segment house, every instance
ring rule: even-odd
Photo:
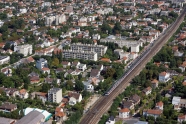
[[[55,80],[52,78],[47,78],[49,77],[45,78],[45,83],[51,84],[54,83]]]
[[[121,106],[123,107],[121,108],[127,108],[131,110],[134,109],[134,103],[131,101],[123,101]]]
[[[0,65],[9,63],[10,60],[10,56],[0,56]]]
[[[133,95],[129,98],[134,104],[135,105],[139,104],[140,102],[140,97],[136,94],[134,95]]]
[[[80,62],[75,62],[77,61],[73,62],[72,62],[71,66],[77,68],[78,68],[78,67],[80,64]]]
[[[36,76],[32,76],[31,78],[30,76],[30,82],[31,84],[38,83],[40,82],[40,78]]]
[[[7,102],[3,103],[0,107],[0,111],[7,112],[11,112],[17,109],[17,105],[16,104],[8,103],[10,102]]]
[[[91,83],[93,82],[88,81],[87,82],[83,82],[84,86],[84,89],[90,92],[94,91],[94,87]]]
[[[61,63],[63,66],[63,68],[66,68],[71,66],[71,63],[66,61],[62,61],[62,63]]]
[[[151,81],[151,85],[153,89],[157,88],[158,86],[158,82],[159,84],[158,80],[155,79]]]
[[[90,73],[90,77],[99,77],[100,74],[100,70],[98,69],[92,69]]]
[[[4,68],[0,70],[2,71],[1,72],[7,76],[12,76],[12,69],[8,68]]]
[[[112,61],[108,58],[101,58],[100,61],[105,62],[111,63],[110,62]]]
[[[144,89],[143,92],[146,96],[147,95],[151,94],[152,90],[152,88],[150,87],[148,87]]]
[[[17,120],[9,118],[1,117],[0,116],[0,120],[2,124],[15,124],[15,123]]]
[[[45,74],[46,73],[50,74],[50,69],[45,67],[41,69],[41,72]]]
[[[186,121],[186,115],[179,115],[177,120],[179,123],[183,123],[181,122]]]
[[[47,93],[39,92],[34,92],[32,93],[31,94],[31,98],[33,99],[35,98],[40,99],[44,104],[47,100]]]
[[[68,95],[69,99],[69,103],[70,105],[74,105],[78,102],[81,102],[82,98],[82,95],[78,93],[73,92],[69,92]]]
[[[105,124],[115,124],[115,120],[114,116],[110,116],[108,120],[107,120]]]
[[[61,107],[56,107],[55,112],[55,120],[59,121],[61,118],[63,121],[66,120],[67,116],[66,118],[66,115]]]
[[[28,92],[24,89],[20,89],[22,90],[19,90],[18,96],[23,99],[27,99],[29,96]]]
[[[158,117],[160,117],[163,111],[159,109],[148,109],[143,111],[143,116],[148,117],[148,116],[152,116],[156,119]]]
[[[84,72],[87,68],[86,65],[87,64],[79,64],[78,67],[79,70]]]
[[[170,74],[166,72],[161,72],[159,75],[159,82],[166,82],[170,80]]]
[[[65,69],[61,68],[57,68],[55,71],[56,75],[58,73],[65,72]]]
[[[155,108],[158,109],[163,110],[163,103],[164,102],[160,101],[158,103],[157,101]]]
[[[119,113],[119,118],[124,118],[122,119],[126,118],[129,118],[130,114],[129,116],[130,110],[128,108],[124,108],[120,110]]]
[[[18,95],[18,90],[15,88],[8,88],[0,87],[0,91],[2,91],[6,93],[6,96],[9,96],[16,97],[17,93]]]

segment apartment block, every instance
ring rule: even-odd
[[[60,103],[62,100],[62,89],[58,88],[53,88],[49,90],[48,93],[48,100],[49,102]]]
[[[106,52],[107,50],[107,46],[100,45],[86,44],[77,43],[75,44],[71,44],[71,50],[83,51],[88,52],[88,51],[92,52],[96,52],[98,56],[99,57],[103,56]]]
[[[10,59],[10,56],[0,56],[0,65],[4,64],[9,63]]]
[[[68,58],[66,59],[70,58],[77,59],[82,59],[96,61],[98,60],[98,56],[96,52],[89,51],[85,52],[85,51],[71,50],[64,50],[62,55],[64,59],[65,58]]]
[[[122,48],[124,46],[128,47],[126,48],[131,48],[131,52],[139,52],[140,45],[141,46],[143,46],[143,43],[139,41],[134,41],[128,40],[124,38],[115,38],[117,37],[110,35],[112,36],[107,37],[109,38],[101,39],[100,42],[106,42],[104,43],[109,42],[110,42],[118,44],[118,46]]]
[[[24,55],[25,56],[29,56],[27,55],[32,54],[32,45],[28,44],[24,44],[26,45],[15,46],[14,48],[14,52],[16,52]]]
[[[36,67],[40,70],[45,67],[46,69],[48,67],[48,63],[46,59],[40,58],[40,59],[36,61]]]

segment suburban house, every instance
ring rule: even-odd
[[[135,105],[136,105],[140,103],[140,97],[136,94],[134,95],[133,95],[129,98],[131,102],[132,101],[134,104]]]
[[[8,68],[4,68],[0,71],[5,75],[8,76],[12,76],[12,69]]]
[[[99,77],[100,74],[100,70],[98,69],[92,69],[90,73],[90,77]]]
[[[31,84],[38,83],[40,81],[39,74],[38,74],[34,72],[31,73],[27,76],[30,78],[30,82]]]
[[[48,67],[48,63],[46,59],[41,58],[37,61],[36,62],[36,67],[41,71],[43,72],[41,73],[46,73],[50,74],[50,69]]]
[[[177,120],[179,123],[183,123],[181,122],[186,121],[186,115],[179,115]]]
[[[155,79],[151,81],[151,85],[153,89],[157,88],[158,86],[159,81]]]
[[[65,69],[61,68],[57,68],[55,71],[56,75],[58,73],[65,72]]]
[[[8,88],[0,87],[0,90],[5,92],[6,94],[6,96],[11,96],[15,97],[18,93],[18,90],[15,88]]]
[[[156,120],[157,117],[160,117],[163,111],[159,109],[148,109],[143,111],[143,116],[147,116],[145,117],[149,116],[153,116]]]
[[[23,99],[27,99],[29,96],[28,92],[24,89],[20,89],[22,90],[19,90],[18,96]]]
[[[78,102],[81,102],[82,98],[82,95],[78,93],[73,92],[69,92],[68,94],[69,100],[69,105],[74,105]]]
[[[115,120],[114,116],[110,116],[108,120],[107,120],[105,124],[115,124]]]
[[[163,103],[164,102],[160,101],[158,103],[157,101],[155,108],[158,109],[163,110]]]
[[[72,61],[71,67],[72,67],[79,68],[77,67],[81,64],[80,63],[79,61],[76,62],[75,60],[73,63]]]
[[[3,103],[0,107],[0,111],[7,112],[11,112],[17,109],[17,105],[16,104],[8,103],[10,102],[7,102]]]
[[[84,89],[90,92],[94,91],[94,87],[91,83],[93,82],[87,81],[82,83],[84,84]]]
[[[39,92],[34,92],[32,93],[31,94],[31,98],[33,99],[35,98],[40,99],[44,104],[47,100],[47,93]]]
[[[130,114],[129,116],[130,110],[128,108],[124,108],[120,110],[119,113],[119,118],[129,118]]]
[[[146,96],[147,95],[151,94],[152,90],[152,88],[150,87],[148,87],[144,89],[143,92]]]
[[[63,121],[66,120],[67,116],[66,118],[66,115],[61,107],[56,107],[55,112],[55,120],[59,121],[61,118]]]
[[[161,72],[159,75],[159,82],[166,82],[170,80],[170,74],[166,72]]]
[[[127,108],[131,110],[134,109],[134,103],[131,101],[123,101],[121,105],[122,108]]]
[[[10,56],[0,56],[0,65],[9,63],[10,60]]]
[[[79,64],[78,67],[79,70],[84,72],[87,68],[86,65],[87,64]]]
[[[71,65],[71,63],[67,61],[62,61],[62,63],[61,63],[64,69],[65,68],[72,66]]]

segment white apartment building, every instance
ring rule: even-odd
[[[16,52],[24,55],[25,56],[29,56],[27,55],[32,54],[32,48],[33,50],[32,45],[28,44],[24,44],[26,45],[15,46],[14,48],[14,52]]]
[[[48,93],[48,100],[49,102],[60,103],[62,100],[62,89],[58,88],[53,88],[49,90]]]
[[[124,39],[119,39],[111,38],[113,39],[107,38],[105,39],[101,39],[100,42],[112,42],[118,44],[118,46],[122,48],[124,46],[128,47],[126,48],[131,48],[131,52],[139,52],[140,45],[141,46],[143,46],[142,42],[137,41],[133,41]]]
[[[106,53],[107,49],[107,46],[99,45],[88,44],[74,43],[76,44],[71,44],[71,50],[83,51],[88,52],[88,51],[91,52],[96,52],[98,56],[98,57],[102,56]]]
[[[87,52],[83,51],[71,50],[64,50],[62,54],[63,58],[69,58],[78,59],[82,59],[96,61],[98,60],[98,56],[96,52],[88,51]]]
[[[55,25],[58,25],[63,23],[66,22],[66,16],[63,14],[59,15],[55,15],[54,17],[54,15],[47,17],[45,17],[45,25],[47,26],[49,26],[52,25],[55,21]]]
[[[9,63],[10,59],[10,56],[0,56],[0,65],[4,64]]]
[[[42,58],[40,58],[40,59],[36,61],[36,67],[40,70],[45,67],[47,68],[48,66],[47,60]]]

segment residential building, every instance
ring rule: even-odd
[[[32,46],[33,45],[27,44],[23,45],[17,46],[14,47],[14,52],[15,52],[25,55],[23,56],[27,56],[31,54],[32,54],[32,49],[33,51]]]
[[[0,65],[9,63],[10,60],[10,56],[0,56]]]
[[[125,47],[130,48],[131,46],[131,52],[139,52],[139,47],[143,45],[141,41],[133,41],[125,39],[119,38],[121,39],[117,39],[115,36],[111,35],[110,36],[104,39],[101,39],[100,42],[112,42],[118,44],[118,46],[122,48],[123,46],[127,46]]]
[[[122,119],[126,118],[129,118],[130,114],[129,116],[130,110],[128,108],[124,108],[120,110],[119,113],[119,118],[124,118]]]
[[[161,72],[159,75],[159,81],[162,82],[166,82],[170,80],[170,74],[166,72]]]
[[[148,109],[143,111],[143,116],[147,116],[145,117],[149,116],[153,116],[156,120],[157,117],[160,117],[163,111],[159,109]]]
[[[72,66],[71,65],[71,63],[67,61],[62,61],[62,63],[61,63],[64,69],[65,68]]]
[[[18,89],[14,88],[8,88],[0,87],[0,90],[5,92],[6,94],[6,96],[16,97],[14,96],[18,95],[18,91],[19,93]]]
[[[186,115],[179,115],[177,120],[180,124],[181,123],[184,121],[185,123],[186,119]]]
[[[73,63],[72,61],[71,67],[75,67],[77,70],[78,67],[81,63],[78,61],[74,61]]]
[[[16,104],[8,103],[10,102],[7,102],[3,103],[0,107],[0,111],[7,112],[11,112],[17,109],[17,105]]]
[[[33,111],[29,112],[26,116],[23,117],[14,124],[42,124],[40,123],[45,122],[45,117],[41,112],[37,111]]]
[[[152,90],[152,88],[150,87],[148,87],[144,89],[143,92],[146,96],[147,95],[151,94]]]
[[[69,105],[74,105],[78,102],[81,102],[82,98],[82,95],[78,93],[73,92],[69,92],[68,94],[69,100]]]
[[[131,102],[132,101],[134,104],[135,105],[136,105],[140,103],[140,95],[139,97],[136,93],[135,95],[133,95],[129,98]]]
[[[160,101],[158,103],[157,101],[155,108],[158,109],[163,110],[163,103],[164,102]]]
[[[88,52],[96,52],[98,56],[99,57],[103,56],[106,52],[107,50],[107,46],[100,45],[88,44],[74,43],[76,44],[71,44],[71,50],[74,50]]]
[[[100,70],[98,69],[92,69],[90,73],[90,77],[99,77],[100,75]]]
[[[127,108],[131,110],[134,109],[134,103],[131,101],[123,101],[121,106],[123,107],[121,108]]]
[[[79,70],[83,71],[83,72],[87,69],[86,64],[79,64],[78,67]]]
[[[18,96],[23,99],[27,99],[29,96],[28,92],[24,89],[21,89],[20,91],[19,89]]]
[[[60,103],[62,100],[62,89],[58,88],[51,88],[48,92],[48,101],[56,103]]]
[[[158,82],[159,84],[158,80],[155,79],[151,81],[151,85],[153,89],[157,88],[158,86]]]
[[[46,69],[48,67],[48,63],[46,59],[40,58],[40,59],[36,61],[36,66],[39,70],[43,70],[41,69],[45,67]]]
[[[90,92],[94,91],[94,87],[91,83],[93,82],[87,81],[82,83],[84,84],[84,89]]]
[[[13,124],[17,121],[14,119],[7,118],[1,117],[0,117],[0,123],[3,124]]]
[[[87,52],[82,51],[78,51],[74,50],[76,51],[68,50],[64,50],[62,56],[64,57],[62,58],[67,58],[67,59],[71,58],[76,59],[82,59],[96,61],[98,60],[98,57],[96,52],[91,52],[87,51]]]
[[[107,120],[105,124],[115,124],[115,120],[114,116],[110,116],[108,120]]]
[[[35,98],[40,99],[44,104],[47,100],[47,96],[48,94],[47,93],[39,92],[34,92],[32,93],[31,94],[31,98],[33,99]]]
[[[55,120],[59,121],[59,120],[63,119],[61,120],[63,121],[67,119],[66,115],[61,107],[56,107],[55,112]]]

